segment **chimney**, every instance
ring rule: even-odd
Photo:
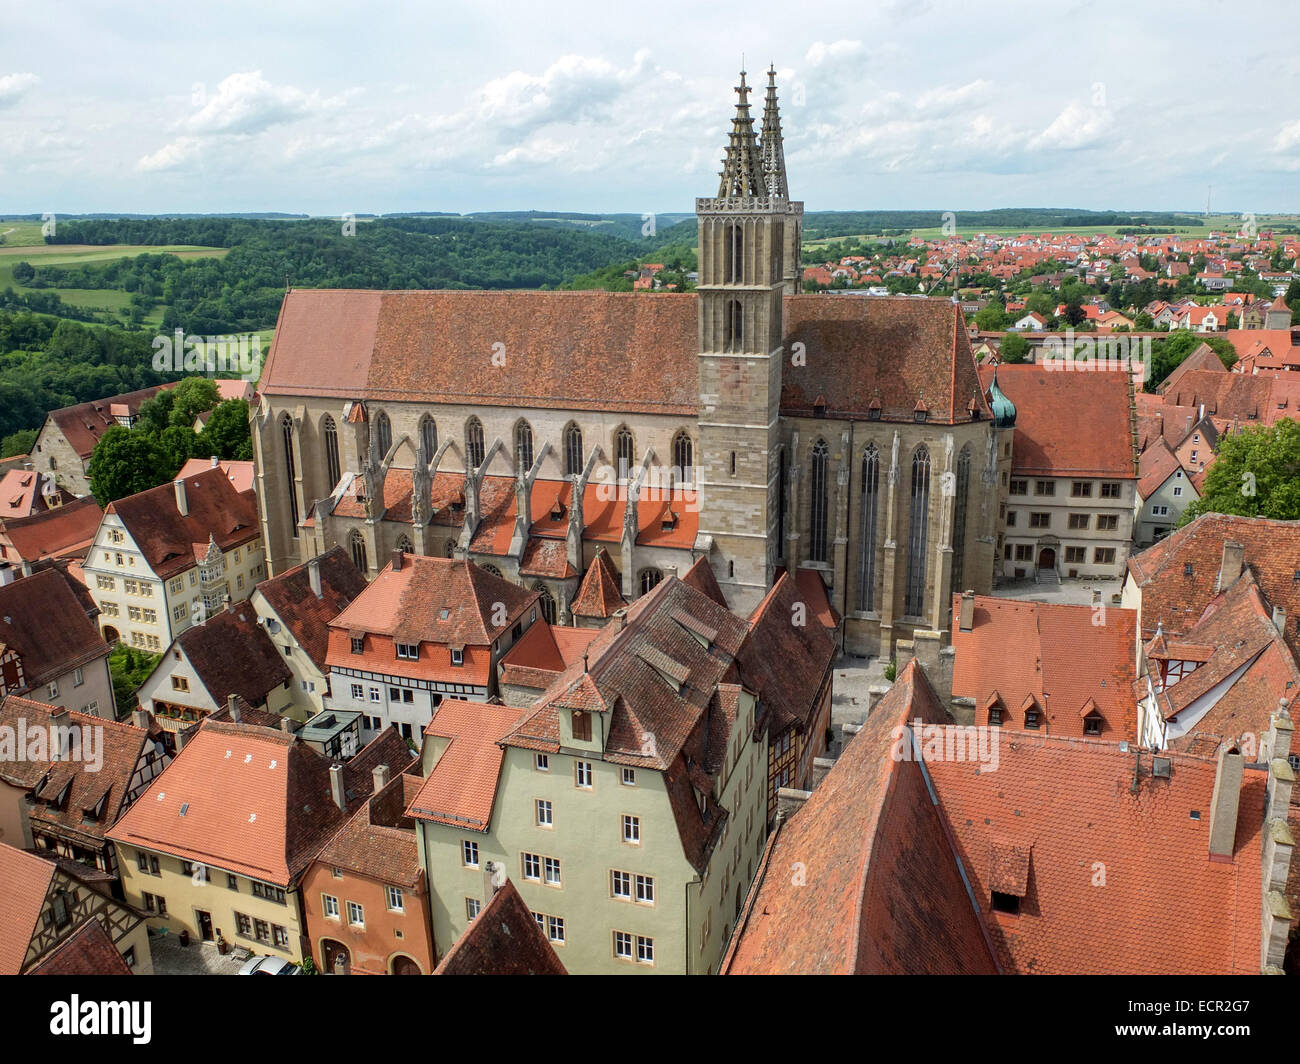
[[[1224,541],[1223,551],[1218,584],[1218,590],[1226,589],[1241,575],[1244,559],[1244,549],[1241,543],[1233,541]]]
[[[132,712],[132,722],[134,726],[147,730],[151,727],[152,721],[151,715],[148,710],[138,707]]]
[[[403,560],[403,552],[401,548],[393,548],[392,555],[392,572],[401,572]]]
[[[24,577],[29,577],[33,575],[33,567],[30,560],[24,559],[22,562],[22,572]]]
[[[183,479],[177,479],[174,483],[174,487],[177,509],[182,517],[188,517],[188,508],[185,483]]]
[[[381,764],[373,769],[372,777],[373,781],[373,789],[376,794],[390,782],[391,776],[388,764]]]
[[[1210,829],[1209,848],[1210,856],[1231,859],[1234,850],[1240,795],[1244,772],[1244,757],[1234,746],[1224,743],[1220,748],[1210,813]]]
[[[323,596],[320,571],[320,564],[319,557],[314,557],[308,562],[307,567],[310,587],[312,592],[317,599],[321,599]]]
[[[1280,606],[1274,606],[1272,613],[1272,621],[1279,634],[1285,636],[1286,616],[1286,610]]]
[[[339,809],[343,812],[347,811],[347,799],[344,781],[344,767],[342,763],[336,762],[330,766],[330,787],[333,800]]]
[[[973,630],[975,602],[975,594],[973,590],[966,590],[961,594],[960,613],[960,631],[968,632]]]
[[[219,457],[213,454],[210,458],[210,468],[215,469],[219,468]]]
[[[286,734],[292,735],[294,731],[294,723],[293,719],[287,716],[281,716],[279,724],[280,730]]]
[[[67,745],[65,741],[71,726],[70,712],[67,708],[59,707],[50,716],[51,729],[53,741],[50,745],[51,760],[61,760],[67,750]]]
[[[234,694],[228,694],[227,705],[231,721],[235,723],[239,723],[241,719],[241,710],[239,704],[238,696]]]

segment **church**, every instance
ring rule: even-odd
[[[732,609],[747,615],[785,569],[824,597],[823,614],[840,618],[846,651],[893,656],[899,640],[929,639],[946,646],[953,590],[990,591],[997,548],[999,486],[1010,468],[1012,420],[996,415],[981,384],[960,309],[947,299],[800,292],[803,203],[789,198],[775,71],[770,69],[761,121],[754,116],[742,71],[716,196],[697,199],[699,280],[693,293],[293,290],[285,296],[252,421],[262,526],[272,574],[342,544],[368,578],[382,570],[395,550],[467,559],[540,593],[544,614],[565,625],[587,570],[612,571],[627,602],[705,558]]]

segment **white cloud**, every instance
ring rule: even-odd
[[[13,74],[0,75],[0,108],[6,108],[14,105],[27,93],[39,83],[41,79],[37,75],[30,73],[17,73]]]
[[[227,133],[242,134],[258,133],[272,126],[297,120],[329,106],[317,93],[309,94],[293,86],[272,84],[263,77],[261,70],[231,74],[221,81],[214,94],[203,102],[200,110],[182,122],[183,128],[197,134]]]
[[[194,137],[181,137],[150,154],[141,157],[136,164],[138,170],[149,172],[165,171],[177,169],[195,160],[200,155],[201,139]]]
[[[1111,112],[1096,108],[1086,108],[1072,101],[1053,121],[1045,130],[1031,141],[1029,146],[1035,149],[1039,148],[1073,150],[1094,146],[1100,143],[1111,124]]]
[[[1273,150],[1280,152],[1288,151],[1300,144],[1300,119],[1282,127],[1277,134],[1273,143]]]

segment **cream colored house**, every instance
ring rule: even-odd
[[[227,596],[236,601],[246,599],[267,572],[253,491],[239,492],[219,467],[109,503],[83,567],[87,584],[100,612],[100,624],[105,638],[157,653],[163,651],[179,633],[220,609]]]

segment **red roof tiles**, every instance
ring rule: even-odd
[[[444,957],[434,975],[567,975],[567,971],[511,881],[508,881],[496,892]]]

